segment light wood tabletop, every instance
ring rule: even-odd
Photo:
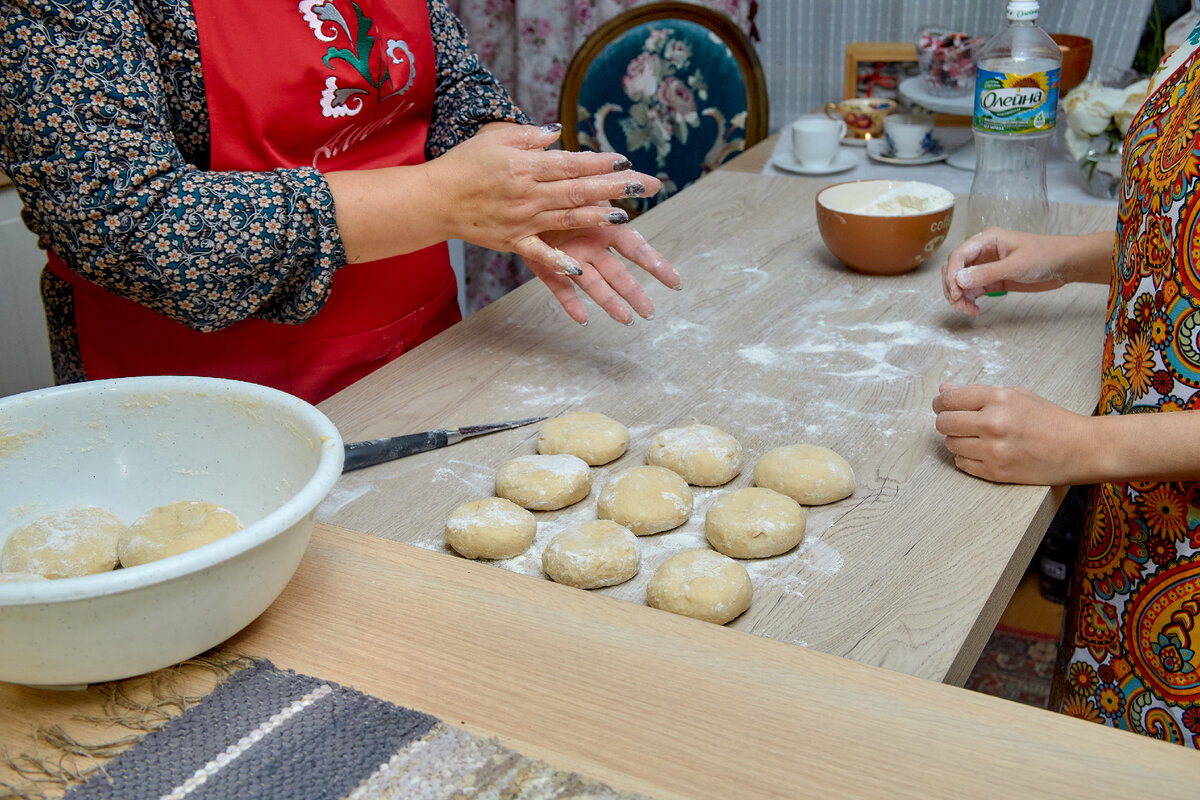
[[[538,512],[538,537],[527,555],[478,568],[507,569],[543,580],[539,554],[554,533],[594,516],[598,489],[620,469],[641,464],[654,432],[695,422],[714,425],[737,437],[745,450],[743,472],[724,488],[696,489],[692,519],[678,530],[640,539],[644,568],[632,582],[598,592],[641,605],[653,569],[675,552],[705,546],[704,512],[721,493],[751,484],[755,460],[774,447],[801,442],[830,446],[853,464],[858,486],[852,498],[808,510],[808,533],[799,548],[778,557],[745,562],[754,583],[754,602],[733,628],[937,681],[964,682],[1040,541],[1057,503],[1050,488],[993,485],[957,471],[933,426],[932,401],[941,382],[1020,385],[1080,413],[1090,413],[1097,399],[1105,289],[1090,285],[990,300],[977,322],[953,314],[941,295],[938,271],[946,249],[908,276],[877,278],[851,273],[826,250],[815,227],[814,195],[826,182],[718,170],[633,223],[683,274],[682,292],[647,285],[657,307],[655,319],[621,327],[593,307],[587,328],[571,322],[541,285],[526,285],[322,404],[348,441],[581,410],[605,412],[631,428],[631,446],[623,458],[594,470],[590,497],[560,512]],[[534,452],[539,427],[531,425],[345,475],[317,513],[322,521],[442,552],[445,520],[458,504],[492,495],[495,473],[509,459]],[[1051,230],[1083,232],[1112,228],[1112,211],[1103,207],[1058,205],[1052,209]],[[962,219],[956,219],[947,241],[962,240]]]
[[[1194,797],[1200,763],[1197,753],[1139,736],[627,603],[362,534],[318,524],[309,550],[285,592],[262,616],[224,646],[224,652],[269,659],[278,666],[346,685],[491,738],[525,754],[626,790],[661,798],[919,797],[923,798],[1115,796]],[[0,685],[0,741],[13,755],[26,751],[34,725],[61,723],[76,737],[95,696]]]

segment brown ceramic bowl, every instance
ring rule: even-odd
[[[1060,96],[1064,95],[1071,89],[1080,84],[1086,77],[1089,71],[1093,55],[1093,43],[1091,39],[1077,35],[1056,33],[1051,35],[1062,51],[1063,55],[1060,77]]]
[[[954,208],[954,194],[935,185],[914,181],[864,180],[833,184],[816,195],[816,212],[819,231],[828,249],[853,270],[870,275],[897,275],[913,270],[937,250],[945,239],[951,225]]]

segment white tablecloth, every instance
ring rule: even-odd
[[[838,173],[808,176],[827,180],[831,183],[844,181],[866,179],[918,180],[940,186],[956,194],[969,194],[974,172],[949,166],[945,161],[919,165],[898,165],[879,162],[869,157],[865,147],[842,145],[841,150],[853,152],[858,163],[851,169]],[[1107,205],[1116,208],[1115,201],[1095,196],[1087,192],[1078,164],[1069,158],[1065,151],[1056,147],[1051,149],[1047,165],[1047,179],[1048,197],[1051,202]],[[971,137],[970,127],[939,127],[934,134],[948,152],[969,141]],[[764,167],[763,174],[792,175],[798,174],[774,167],[774,155]],[[775,152],[785,151],[790,146],[786,127],[776,141]]]

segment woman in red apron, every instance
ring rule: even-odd
[[[25,220],[50,251],[47,314],[60,313],[73,321],[77,380],[144,374],[192,374],[237,378],[272,385],[316,403],[460,319],[445,240],[452,237],[522,254],[576,320],[585,321],[572,279],[621,321],[633,319],[627,305],[648,316],[649,301],[607,249],[612,246],[673,286],[679,282],[670,266],[632,232],[605,199],[658,188],[652,177],[619,171],[619,156],[545,152],[557,132],[528,125],[471,57],[442,0],[303,0],[297,4],[235,3],[225,0],[152,0],[145,5],[96,0],[82,13],[78,3],[18,1],[3,24],[26,47],[4,50],[3,75],[15,98],[0,117],[4,162],[26,205]],[[188,124],[207,111],[208,171],[189,169],[172,144],[188,149]],[[458,136],[435,136],[465,87],[485,89],[486,105],[459,115]],[[288,241],[325,226],[303,258],[288,259]],[[41,56],[53,66],[49,83],[35,65]],[[224,188],[239,181],[251,188],[239,195]],[[33,126],[44,139],[22,135]]]

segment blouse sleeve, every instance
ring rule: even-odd
[[[435,45],[438,79],[436,95],[426,150],[428,158],[434,158],[470,137],[484,124],[494,121],[505,121],[527,124],[530,120],[515,104],[505,89],[482,64],[478,56],[469,49],[466,32],[460,20],[451,12],[445,0],[429,0],[430,22]]]
[[[316,170],[305,168],[258,172],[208,172],[186,162],[172,134],[156,54],[135,4],[122,0],[5,0],[0,26],[0,166],[15,183],[24,204],[23,218],[43,248],[55,250],[78,274],[198,330],[216,330],[251,316],[282,322],[302,322],[323,305],[334,271],[346,262],[326,181]]]

